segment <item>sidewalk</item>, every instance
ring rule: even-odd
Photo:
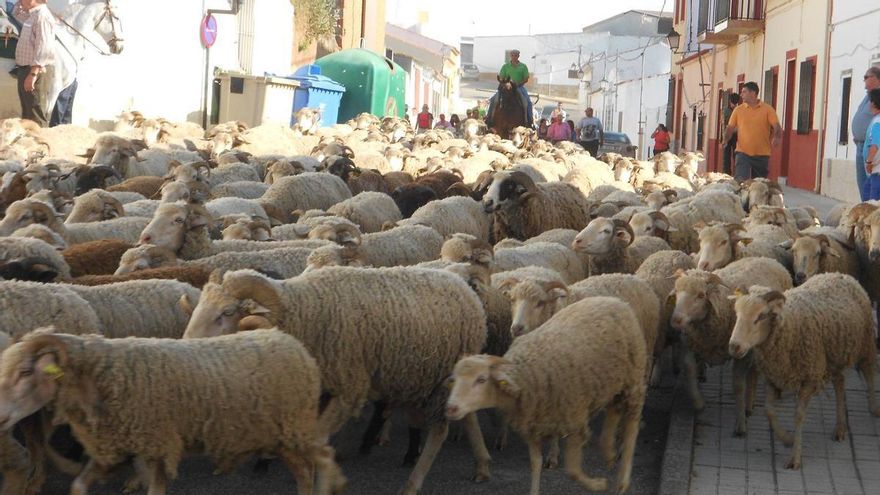
[[[707,406],[699,413],[693,411],[684,381],[680,376],[674,393],[672,413],[661,478],[660,495],[794,495],[798,494],[869,495],[880,493],[880,419],[869,414],[864,382],[853,370],[846,375],[846,397],[848,436],[844,442],[833,442],[832,437],[835,425],[835,399],[832,385],[812,398],[805,418],[802,449],[803,465],[799,471],[785,469],[792,450],[773,437],[764,410],[764,382],[760,379],[755,409],[748,421],[747,437],[737,438],[732,435],[736,414],[732,388],[732,372],[729,364],[708,369],[705,383],[699,384]],[[790,206],[810,205],[816,207],[822,219],[838,201],[802,190],[784,187],[785,203]],[[793,392],[785,392],[777,405],[781,425],[792,432],[795,400]],[[877,382],[880,387],[880,373]]]

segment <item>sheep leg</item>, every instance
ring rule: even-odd
[[[335,495],[343,492],[347,486],[347,481],[340,468],[334,459],[334,451],[332,447],[328,446],[316,447],[312,452],[312,457],[316,475],[315,492],[318,495]]]
[[[363,435],[359,451],[360,455],[365,455],[369,454],[373,446],[376,445],[378,436],[383,428],[384,423],[386,422],[385,413],[387,405],[384,401],[375,401],[373,412],[366,430]]]
[[[617,458],[616,441],[617,431],[620,425],[622,412],[620,404],[611,404],[606,409],[604,421],[599,441],[600,450],[607,467],[610,469],[613,465]]]
[[[147,495],[165,495],[167,487],[167,477],[162,460],[151,460],[146,461],[149,474],[149,487]]]
[[[549,470],[556,469],[559,465],[560,446],[559,445],[559,437],[552,437],[549,442],[549,448],[546,462],[544,463],[544,467]]]
[[[867,354],[859,364],[858,367],[865,380],[867,391],[869,411],[875,416],[880,416],[880,407],[877,406],[875,387],[875,378],[876,358],[875,347],[872,341],[868,346]]]
[[[643,387],[641,391],[637,396],[630,398],[627,405],[621,440],[621,462],[618,469],[617,490],[618,493],[624,493],[629,487],[631,478],[632,464],[637,438],[639,432],[643,406],[644,404],[645,391]]]
[[[747,377],[746,394],[746,408],[745,413],[747,417],[752,415],[755,406],[758,378],[758,371],[753,361],[750,361]]]
[[[796,407],[794,422],[795,422],[794,441],[792,452],[792,456],[786,467],[787,469],[798,470],[801,468],[802,431],[803,426],[803,422],[812,393],[813,391],[803,388],[798,392],[798,399]]]
[[[838,373],[831,377],[834,386],[836,399],[836,427],[833,439],[838,442],[843,441],[846,437],[847,430],[846,417],[844,378],[842,374]]]
[[[418,457],[419,457],[421,444],[421,428],[410,426],[408,429],[408,446],[403,461],[402,466],[414,466]]]
[[[542,442],[540,438],[530,438],[528,442],[531,476],[531,484],[530,495],[539,495],[540,485],[540,481],[542,466]]]
[[[423,451],[418,460],[415,467],[402,491],[402,495],[416,495],[422,486],[425,477],[448,434],[448,422],[443,422],[429,427],[428,436]]]
[[[489,465],[491,457],[485,444],[476,413],[470,413],[464,419],[464,425],[468,439],[476,460],[476,473],[472,481],[479,483],[488,481],[491,477],[489,469]]]
[[[87,495],[89,486],[96,480],[102,477],[106,471],[106,467],[99,465],[95,460],[90,459],[77,477],[72,482],[70,491],[70,495]]]
[[[297,492],[309,495],[313,494],[313,472],[309,462],[299,454],[289,450],[283,449],[279,453],[282,459],[288,467],[296,480]]]
[[[324,433],[331,435],[339,431],[348,419],[348,412],[349,410],[339,397],[331,397],[324,408],[319,417],[319,426]]]
[[[733,387],[737,413],[736,425],[733,434],[736,438],[745,436],[747,431],[746,416],[746,400],[747,376],[749,372],[750,364],[748,359],[734,359],[732,364],[733,370]]]
[[[686,349],[683,358],[683,364],[688,382],[688,387],[692,400],[693,408],[697,411],[702,411],[705,406],[705,402],[699,389],[698,380],[698,372],[696,359],[693,353],[690,349]]]
[[[767,381],[766,385],[765,412],[772,430],[778,439],[787,447],[792,447],[793,441],[790,433],[781,428],[778,421],[778,416],[775,407],[775,401],[779,397],[781,390],[777,388]]]
[[[499,435],[496,441],[495,447],[498,451],[502,451],[507,447],[508,443],[509,430],[509,426],[506,419],[502,417],[501,420]]]
[[[585,428],[586,432],[577,432],[570,435],[566,438],[565,451],[565,473],[572,479],[591,491],[603,491],[607,490],[608,484],[607,480],[603,478],[594,478],[590,477],[583,472],[582,465],[583,447],[587,440],[589,430]]]

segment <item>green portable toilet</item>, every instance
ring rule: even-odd
[[[363,112],[368,112],[379,117],[391,116],[404,117],[406,74],[402,67],[385,57],[365,49],[356,48],[344,50],[322,57],[315,62],[321,69],[322,74],[345,87],[338,113],[338,123],[343,123]]]

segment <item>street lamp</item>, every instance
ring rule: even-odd
[[[673,29],[666,36],[667,41],[670,48],[673,53],[677,53],[678,47],[679,49],[681,39],[681,35]]]

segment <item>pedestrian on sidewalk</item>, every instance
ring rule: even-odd
[[[730,142],[735,132],[737,136],[735,171],[734,178],[740,182],[752,178],[767,177],[769,173],[769,159],[772,147],[778,146],[782,135],[782,130],[774,108],[758,100],[759,88],[757,83],[749,81],[742,87],[741,94],[743,103],[734,109],[729,120],[722,144],[722,148],[726,147]]]
[[[873,118],[869,109],[869,100],[868,93],[874,89],[880,88],[880,66],[869,67],[863,77],[866,94],[855,113],[852,120],[851,127],[853,135],[853,140],[856,147],[856,178],[860,196],[862,201],[866,201],[866,185],[867,177],[865,163],[864,146],[869,124]]]
[[[549,127],[547,123],[547,120],[542,118],[539,122],[538,129],[538,135],[539,139],[548,139],[547,135]]]
[[[456,134],[460,132],[461,130],[461,122],[459,116],[456,114],[452,114],[449,120],[450,126],[451,124],[452,129]]]
[[[434,125],[434,129],[440,129],[449,130],[452,128],[452,124],[446,120],[445,114],[440,113],[438,122]]]
[[[547,133],[547,139],[555,144],[561,141],[564,141],[570,139],[571,131],[567,123],[563,121],[562,116],[558,115],[550,126]]]
[[[669,150],[670,136],[668,131],[664,124],[660,123],[650,137],[654,139],[653,154],[655,155]]]
[[[562,107],[562,102],[558,102],[556,107],[551,113],[551,121],[555,119],[557,116],[561,115],[564,121],[565,120],[567,119],[567,114],[563,108]]]
[[[865,139],[863,151],[865,158],[865,171],[868,175],[867,184],[867,194],[864,200],[876,200],[880,199],[880,150],[880,117],[880,88],[875,88],[868,92],[869,106],[872,115],[872,119],[869,124]]]
[[[42,127],[47,127],[52,109],[48,107],[49,91],[49,82],[54,75],[55,56],[52,49],[55,37],[55,19],[46,5],[47,0],[21,0],[14,6],[13,17],[22,24],[15,54],[15,70],[18,81],[18,93],[22,111],[21,117],[36,122]]]
[[[730,175],[733,175],[732,164],[733,158],[737,144],[737,133],[734,132],[726,147],[722,148],[724,154],[723,157],[723,173]],[[728,97],[728,102],[723,113],[723,127],[722,136],[726,131],[733,111],[741,102],[740,94],[732,93]]]
[[[565,120],[568,125],[570,130],[570,134],[568,139],[566,140],[569,140],[573,142],[577,142],[577,134],[575,125],[574,121],[569,119],[570,120]]]
[[[585,109],[585,117],[581,119],[577,126],[579,134],[579,143],[583,148],[589,152],[592,157],[597,157],[599,147],[604,143],[604,131],[600,119],[594,117],[594,111],[592,107]]]
[[[417,115],[417,127],[419,131],[423,131],[431,129],[434,117],[429,111],[428,105],[424,104],[422,107],[422,111]]]

